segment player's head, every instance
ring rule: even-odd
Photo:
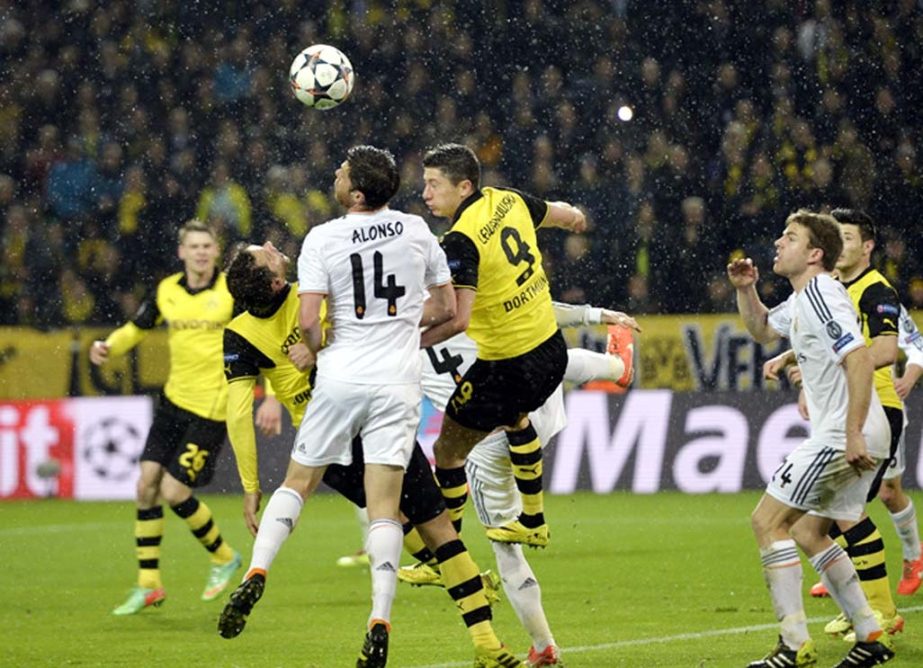
[[[831,211],[831,216],[840,224],[844,243],[843,251],[837,262],[837,269],[844,278],[851,279],[852,275],[863,270],[871,264],[871,257],[877,241],[877,230],[874,220],[866,213],[858,209],[838,208]]]
[[[206,224],[196,219],[190,219],[180,229],[178,235],[178,256],[184,263],[186,273],[204,276],[211,274],[215,268],[219,254],[218,242],[214,230]]]
[[[238,244],[227,266],[227,281],[228,289],[235,301],[248,310],[259,310],[272,305],[276,295],[286,284],[285,276],[289,263],[289,258],[273,246],[268,240],[263,246],[256,245]]]
[[[336,172],[335,193],[338,202],[347,209],[374,210],[384,207],[397,192],[400,184],[400,176],[394,157],[389,151],[366,145],[349,148],[346,160]]]
[[[424,181],[423,200],[434,215],[441,217],[452,217],[462,202],[478,190],[480,181],[480,164],[473,150],[460,144],[451,143],[439,145],[427,151],[423,159],[424,173]]]
[[[802,273],[812,265],[816,265],[823,270],[829,272],[834,270],[838,258],[842,251],[843,243],[839,225],[831,215],[815,213],[802,209],[788,216],[784,233],[775,243],[777,253],[773,267],[775,273],[789,278]]]

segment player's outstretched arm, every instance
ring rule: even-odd
[[[544,227],[553,227],[568,230],[577,233],[581,233],[585,231],[587,227],[586,215],[580,209],[573,205],[562,201],[548,203],[548,211],[543,224]]]
[[[727,267],[727,273],[730,281],[737,291],[737,301],[738,309],[746,327],[755,340],[760,343],[769,343],[780,338],[777,332],[769,326],[768,319],[769,310],[762,302],[758,294],[756,286],[760,276],[758,270],[749,257],[732,261]]]

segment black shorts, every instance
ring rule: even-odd
[[[173,404],[162,395],[141,457],[141,461],[153,461],[159,463],[177,480],[190,487],[200,487],[208,484],[213,476],[219,453],[227,434],[226,423],[200,417]]]
[[[437,486],[428,461],[419,444],[415,443],[410,461],[404,476],[400,509],[413,525],[423,524],[435,518],[446,509],[443,497]],[[323,482],[359,507],[366,507],[366,500],[364,486],[364,464],[361,439],[357,437],[352,442],[353,462],[349,466],[333,465],[328,466],[323,477]]]
[[[886,406],[883,407],[891,428],[890,457],[882,463],[873,480],[867,496],[867,501],[870,502],[878,495],[884,476],[891,464],[897,452],[902,434],[904,419],[904,414],[902,409]]]
[[[535,410],[542,406],[563,380],[567,364],[567,346],[559,329],[555,334],[531,351],[514,358],[492,361],[477,359],[464,376],[447,404],[446,414],[462,426],[486,432],[492,431],[498,427],[514,425],[521,415]]]

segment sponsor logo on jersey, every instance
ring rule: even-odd
[[[877,312],[881,314],[881,313],[895,315],[899,315],[899,308],[892,305],[886,304],[879,304],[876,308]]]
[[[538,281],[531,285],[513,298],[508,300],[504,300],[503,304],[504,310],[508,313],[519,308],[530,301],[535,295],[548,288],[548,282],[546,277],[542,276]]]
[[[215,330],[224,328],[224,322],[200,319],[190,319],[186,320],[170,320],[169,325],[170,329],[179,331],[186,330]]]

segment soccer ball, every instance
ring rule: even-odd
[[[294,60],[290,69],[290,82],[295,97],[305,105],[323,110],[333,108],[347,99],[352,91],[354,83],[354,75],[351,63],[341,51],[333,46],[317,44],[304,49]]]

